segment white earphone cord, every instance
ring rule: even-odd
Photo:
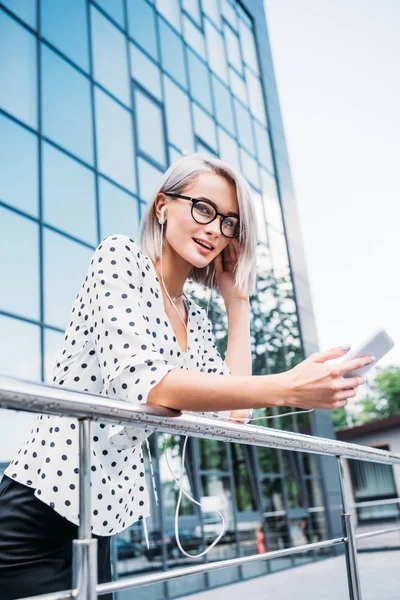
[[[197,555],[188,554],[182,547],[179,536],[179,511],[182,495],[183,494],[194,503],[201,507],[201,503],[194,499],[189,493],[185,491],[182,485],[185,461],[185,456],[188,436],[185,437],[182,453],[182,461],[179,480],[175,477],[169,462],[166,445],[167,439],[164,443],[164,453],[167,465],[172,477],[179,488],[179,492],[175,515],[175,535],[177,544],[180,551],[186,556],[190,558],[197,558],[203,556],[213,548],[219,541],[226,531],[224,527],[225,521],[223,514],[219,510],[214,510],[221,518],[221,531],[211,545],[207,547],[204,551]],[[172,300],[165,285],[163,277],[162,247],[163,243],[163,239],[164,215],[165,207],[162,207],[159,221],[161,225],[161,240],[160,251],[161,277],[163,286],[168,297],[178,314],[187,332],[187,327],[179,311]],[[278,418],[294,414],[311,412],[315,409],[308,409],[306,410],[292,411],[276,415],[256,417],[247,420],[247,422],[264,419]],[[208,312],[213,290],[211,287],[211,292],[209,298],[206,311],[206,316],[203,322],[203,329],[208,316]],[[242,420],[223,416],[221,415],[219,419],[229,420],[242,422]]]

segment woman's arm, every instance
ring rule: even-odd
[[[226,305],[226,309],[228,321],[228,344],[225,359],[230,371],[233,376],[242,375],[252,376],[252,363],[250,333],[250,303],[248,298],[234,298]],[[249,419],[250,414],[249,410],[231,410],[230,418],[236,421],[241,420],[245,421]]]

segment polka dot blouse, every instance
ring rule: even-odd
[[[179,368],[229,375],[230,371],[217,350],[209,318],[205,324],[205,311],[188,296],[188,334],[187,349],[182,353],[165,310],[160,284],[153,263],[132,239],[120,234],[105,238],[93,253],[85,280],[73,304],[63,343],[56,355],[53,373],[53,385],[105,395],[137,405],[145,404],[150,390],[172,369]],[[152,432],[144,429],[92,422],[91,467],[92,532],[98,535],[112,535],[149,516],[150,509],[141,444]],[[78,483],[79,466],[78,455],[78,423],[76,419],[56,416],[39,415],[28,439],[5,471],[6,475],[35,490],[35,496],[75,524],[79,524]]]

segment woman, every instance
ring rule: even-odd
[[[179,160],[167,170],[142,222],[141,247],[124,235],[109,236],[95,249],[86,277],[73,305],[63,344],[56,356],[53,384],[123,399],[137,406],[144,403],[186,411],[229,411],[232,419],[247,420],[250,409],[285,405],[294,407],[331,409],[344,406],[364,378],[344,379],[344,372],[371,362],[370,357],[356,360],[335,368],[326,364],[327,360],[343,356],[348,349],[340,348],[312,356],[290,371],[277,375],[251,376],[249,293],[254,292],[255,278],[256,219],[249,188],[245,180],[222,161],[194,155]],[[0,490],[0,597],[5,600],[71,588],[71,540],[77,537],[78,513],[78,435],[76,419],[40,415],[31,435],[7,469]],[[109,549],[110,537],[149,515],[149,502],[140,443],[150,435],[149,431],[132,427],[113,426],[92,422],[91,488],[92,492],[92,531],[99,541],[99,582],[110,580]],[[218,353],[205,312],[183,289],[188,277],[209,287],[216,286],[224,301],[228,320],[228,345],[225,360]]]

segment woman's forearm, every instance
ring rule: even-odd
[[[175,368],[168,372],[158,384],[151,389],[148,396],[147,403],[178,410],[201,411],[214,411],[235,410],[255,408],[264,408],[268,406],[275,406],[290,405],[290,390],[286,379],[282,374],[262,376],[238,376],[222,375]]]
[[[232,375],[252,375],[252,362],[250,332],[250,304],[248,300],[240,299],[230,301],[226,308],[228,323],[228,343],[225,357],[225,361]]]

